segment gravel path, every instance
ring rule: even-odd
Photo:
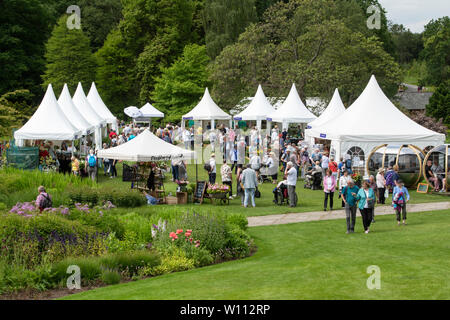
[[[252,217],[248,217],[249,227],[264,226],[285,224],[302,222],[326,220],[341,219],[345,219],[345,210],[339,209],[340,210],[299,213],[298,213]],[[422,212],[444,210],[448,209],[450,214],[450,201],[445,202],[436,202],[432,203],[410,204],[407,205],[407,212]],[[393,208],[388,205],[375,207],[375,216],[394,214]]]

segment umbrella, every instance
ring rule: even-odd
[[[130,117],[133,118],[142,117],[143,115],[141,111],[136,107],[135,106],[131,106],[129,107],[124,109],[124,113]]]

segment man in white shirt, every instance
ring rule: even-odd
[[[123,130],[123,131],[126,137],[127,136],[129,135],[127,134],[130,134],[132,129],[131,128],[128,124],[127,124]]]
[[[211,169],[210,168],[209,177],[209,183],[213,185],[216,181],[216,166],[215,153],[211,154],[211,157],[209,161]]]
[[[329,164],[329,159],[327,155],[327,154],[324,153],[322,156],[321,161],[321,166],[323,170],[323,172],[326,172],[327,168],[328,170]]]
[[[286,169],[285,174],[287,181],[288,191],[289,201],[290,207],[295,207],[297,204],[296,190],[297,176],[297,171],[294,165],[290,160],[287,164],[287,168]]]
[[[183,139],[184,145],[186,150],[190,150],[190,146],[191,136],[190,132],[186,127],[183,132]]]

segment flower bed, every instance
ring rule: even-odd
[[[226,217],[210,215],[201,215],[193,213],[172,215],[167,221],[160,217],[157,225],[153,222],[157,217],[130,213],[125,215],[116,214],[113,204],[109,202],[93,207],[86,204],[77,203],[72,207],[61,206],[57,208],[47,209],[40,213],[32,202],[17,204],[7,212],[0,215],[0,240],[2,244],[0,251],[0,294],[15,292],[25,289],[38,291],[65,287],[67,278],[67,267],[71,265],[79,266],[82,274],[82,286],[106,285],[195,268],[232,259],[242,258],[249,255],[254,248],[253,243],[245,231],[247,224],[245,216],[233,215]]]

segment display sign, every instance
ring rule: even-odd
[[[419,183],[417,189],[417,193],[428,193],[428,191],[429,185],[426,183]]]
[[[196,186],[194,194],[194,203],[198,203],[202,204],[205,194],[207,186],[207,182],[205,181],[198,181],[196,184]]]

